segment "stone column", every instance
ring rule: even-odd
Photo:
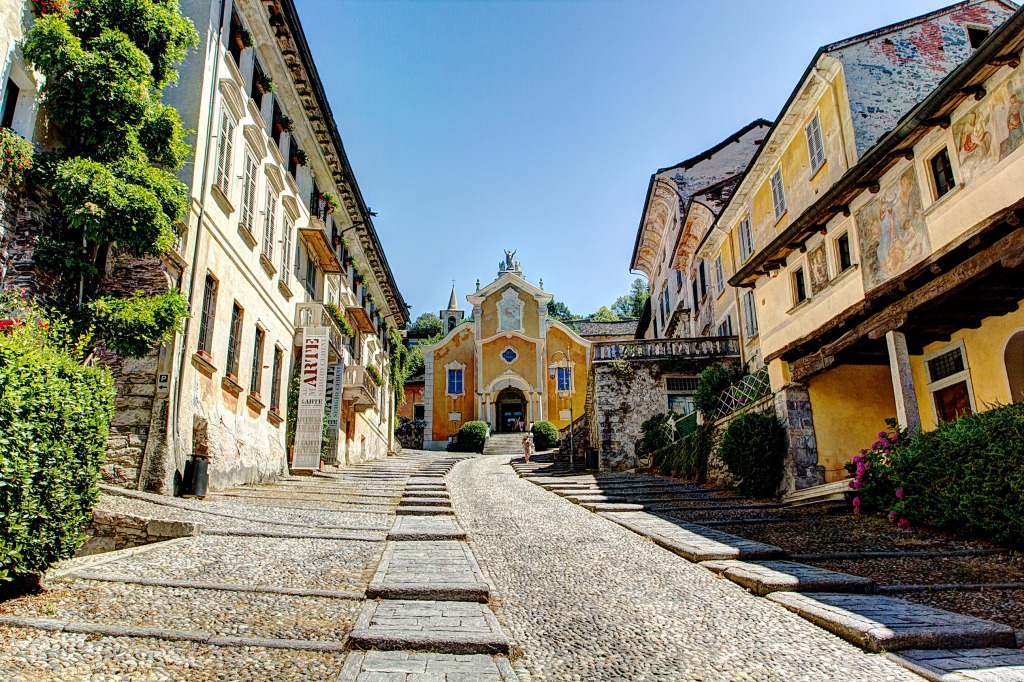
[[[788,384],[774,394],[776,414],[785,426],[787,434],[787,451],[784,462],[784,473],[782,487],[783,493],[819,485],[825,482],[824,467],[819,465],[811,402],[806,387],[796,384]]]
[[[888,350],[897,417],[900,426],[916,433],[921,431],[921,420],[913,376],[910,364],[905,334],[895,329],[886,333],[886,341]]]

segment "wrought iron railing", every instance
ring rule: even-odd
[[[746,411],[761,404],[762,399],[771,396],[772,392],[767,366],[758,371],[744,376],[736,383],[728,387],[717,396],[717,404],[709,421],[714,421],[730,415]]]
[[[592,347],[594,362],[622,360],[645,360],[680,357],[697,358],[724,357],[739,357],[739,337],[733,336],[664,339],[643,339],[624,341],[596,342]]]

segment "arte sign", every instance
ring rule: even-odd
[[[304,331],[300,371],[300,382],[292,469],[319,469],[327,386],[328,354],[329,331],[327,327],[305,327]]]
[[[329,430],[338,431],[340,424],[340,417],[343,394],[344,363],[338,363],[331,366],[328,381],[328,395],[327,426]]]

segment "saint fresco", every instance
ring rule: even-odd
[[[919,261],[930,251],[930,243],[925,222],[923,218],[920,192],[913,166],[909,166],[895,181],[886,186],[855,214],[861,247],[865,290],[871,290],[891,278],[900,274]]]
[[[829,282],[829,277],[825,244],[823,243],[808,253],[808,266],[812,296],[818,293],[825,289]]]
[[[961,182],[968,184],[976,179],[983,173],[1018,149],[1024,141],[1024,128],[1021,123],[1024,112],[1024,74],[1017,73],[1000,85],[952,127],[960,168]]]

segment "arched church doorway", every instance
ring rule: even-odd
[[[527,418],[526,409],[526,396],[520,389],[509,387],[501,391],[495,400],[497,421],[496,428],[498,432],[511,432],[516,430],[516,423],[521,420],[525,423]]]
[[[1018,330],[1008,339],[1004,351],[1004,365],[1009,385],[1011,403],[1024,402],[1024,330]]]

